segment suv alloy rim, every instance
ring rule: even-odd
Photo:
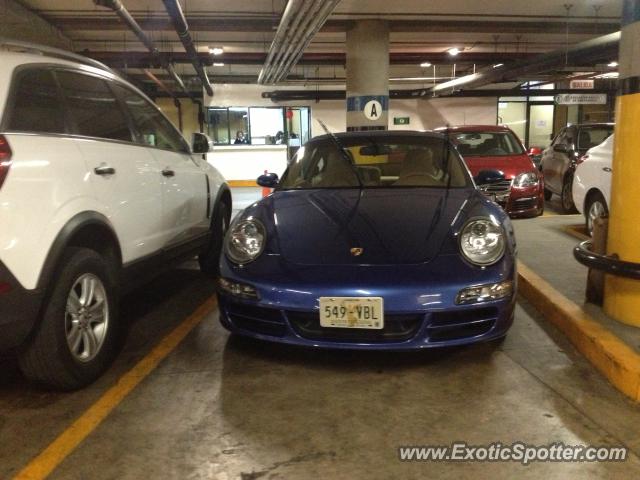
[[[594,223],[597,218],[605,216],[605,209],[603,204],[599,200],[595,200],[591,205],[588,214],[588,228],[590,236],[593,233]]]
[[[93,360],[101,349],[104,343],[109,325],[109,309],[105,287],[100,279],[95,275],[88,273],[80,276],[76,281],[70,291],[68,296],[65,315],[65,327],[67,342],[74,359],[84,363]]]

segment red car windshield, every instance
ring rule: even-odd
[[[457,145],[459,153],[464,157],[508,156],[524,154],[523,147],[511,132],[461,132],[451,133],[450,137],[453,143]]]

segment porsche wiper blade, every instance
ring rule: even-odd
[[[331,132],[322,120],[316,119],[321,126],[325,132],[331,139],[343,158],[347,163],[352,170],[355,175],[358,182],[360,188],[362,189],[364,186],[359,173],[356,166],[352,163],[351,158],[349,154],[344,146],[335,134]]]

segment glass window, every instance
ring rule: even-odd
[[[138,94],[127,88],[116,84],[114,87],[116,91],[125,103],[133,119],[136,130],[140,136],[139,143],[164,149],[188,153],[190,150],[183,137],[160,112],[154,105]]]
[[[582,127],[578,135],[577,146],[577,150],[587,150],[600,144],[610,136],[613,132],[613,126],[596,126],[592,127]]]
[[[506,126],[513,130],[521,139],[525,139],[527,120],[527,106],[526,102],[504,101],[504,98],[501,98],[498,104],[498,124]]]
[[[451,134],[450,139],[456,144],[461,155],[465,157],[500,156],[518,155],[524,153],[522,146],[516,139],[512,133],[508,132],[471,132]]]
[[[247,144],[252,143],[249,137],[249,129],[248,108],[233,107],[228,109],[229,129],[233,138],[232,144]]]
[[[253,144],[286,144],[286,140],[284,136],[285,131],[283,109],[270,107],[260,108],[253,107],[249,109],[251,132],[251,140]]]
[[[7,124],[7,130],[17,131],[47,133],[65,133],[65,127],[64,116],[55,81],[51,71],[39,69],[30,69],[21,73],[17,78],[13,97],[15,101]]]
[[[96,77],[74,72],[60,71],[56,73],[65,96],[69,113],[74,125],[74,132],[83,136],[126,141],[132,141],[132,134],[128,125],[127,119],[116,100],[106,81]]]
[[[229,131],[228,110],[225,108],[209,108],[207,112],[207,120],[208,134],[215,144],[229,144]]]
[[[463,187],[470,186],[470,181],[459,157],[439,138],[399,136],[359,137],[340,136],[340,141],[345,148],[343,152],[331,139],[313,140],[299,149],[291,164],[283,176],[281,187],[285,189],[336,188],[379,188],[412,187]]]

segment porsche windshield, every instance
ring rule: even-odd
[[[328,137],[310,141],[297,152],[280,182],[281,189],[339,188],[378,188],[411,187],[459,188],[471,186],[471,180],[459,157],[442,138],[426,136],[375,136],[341,136],[336,139]]]

